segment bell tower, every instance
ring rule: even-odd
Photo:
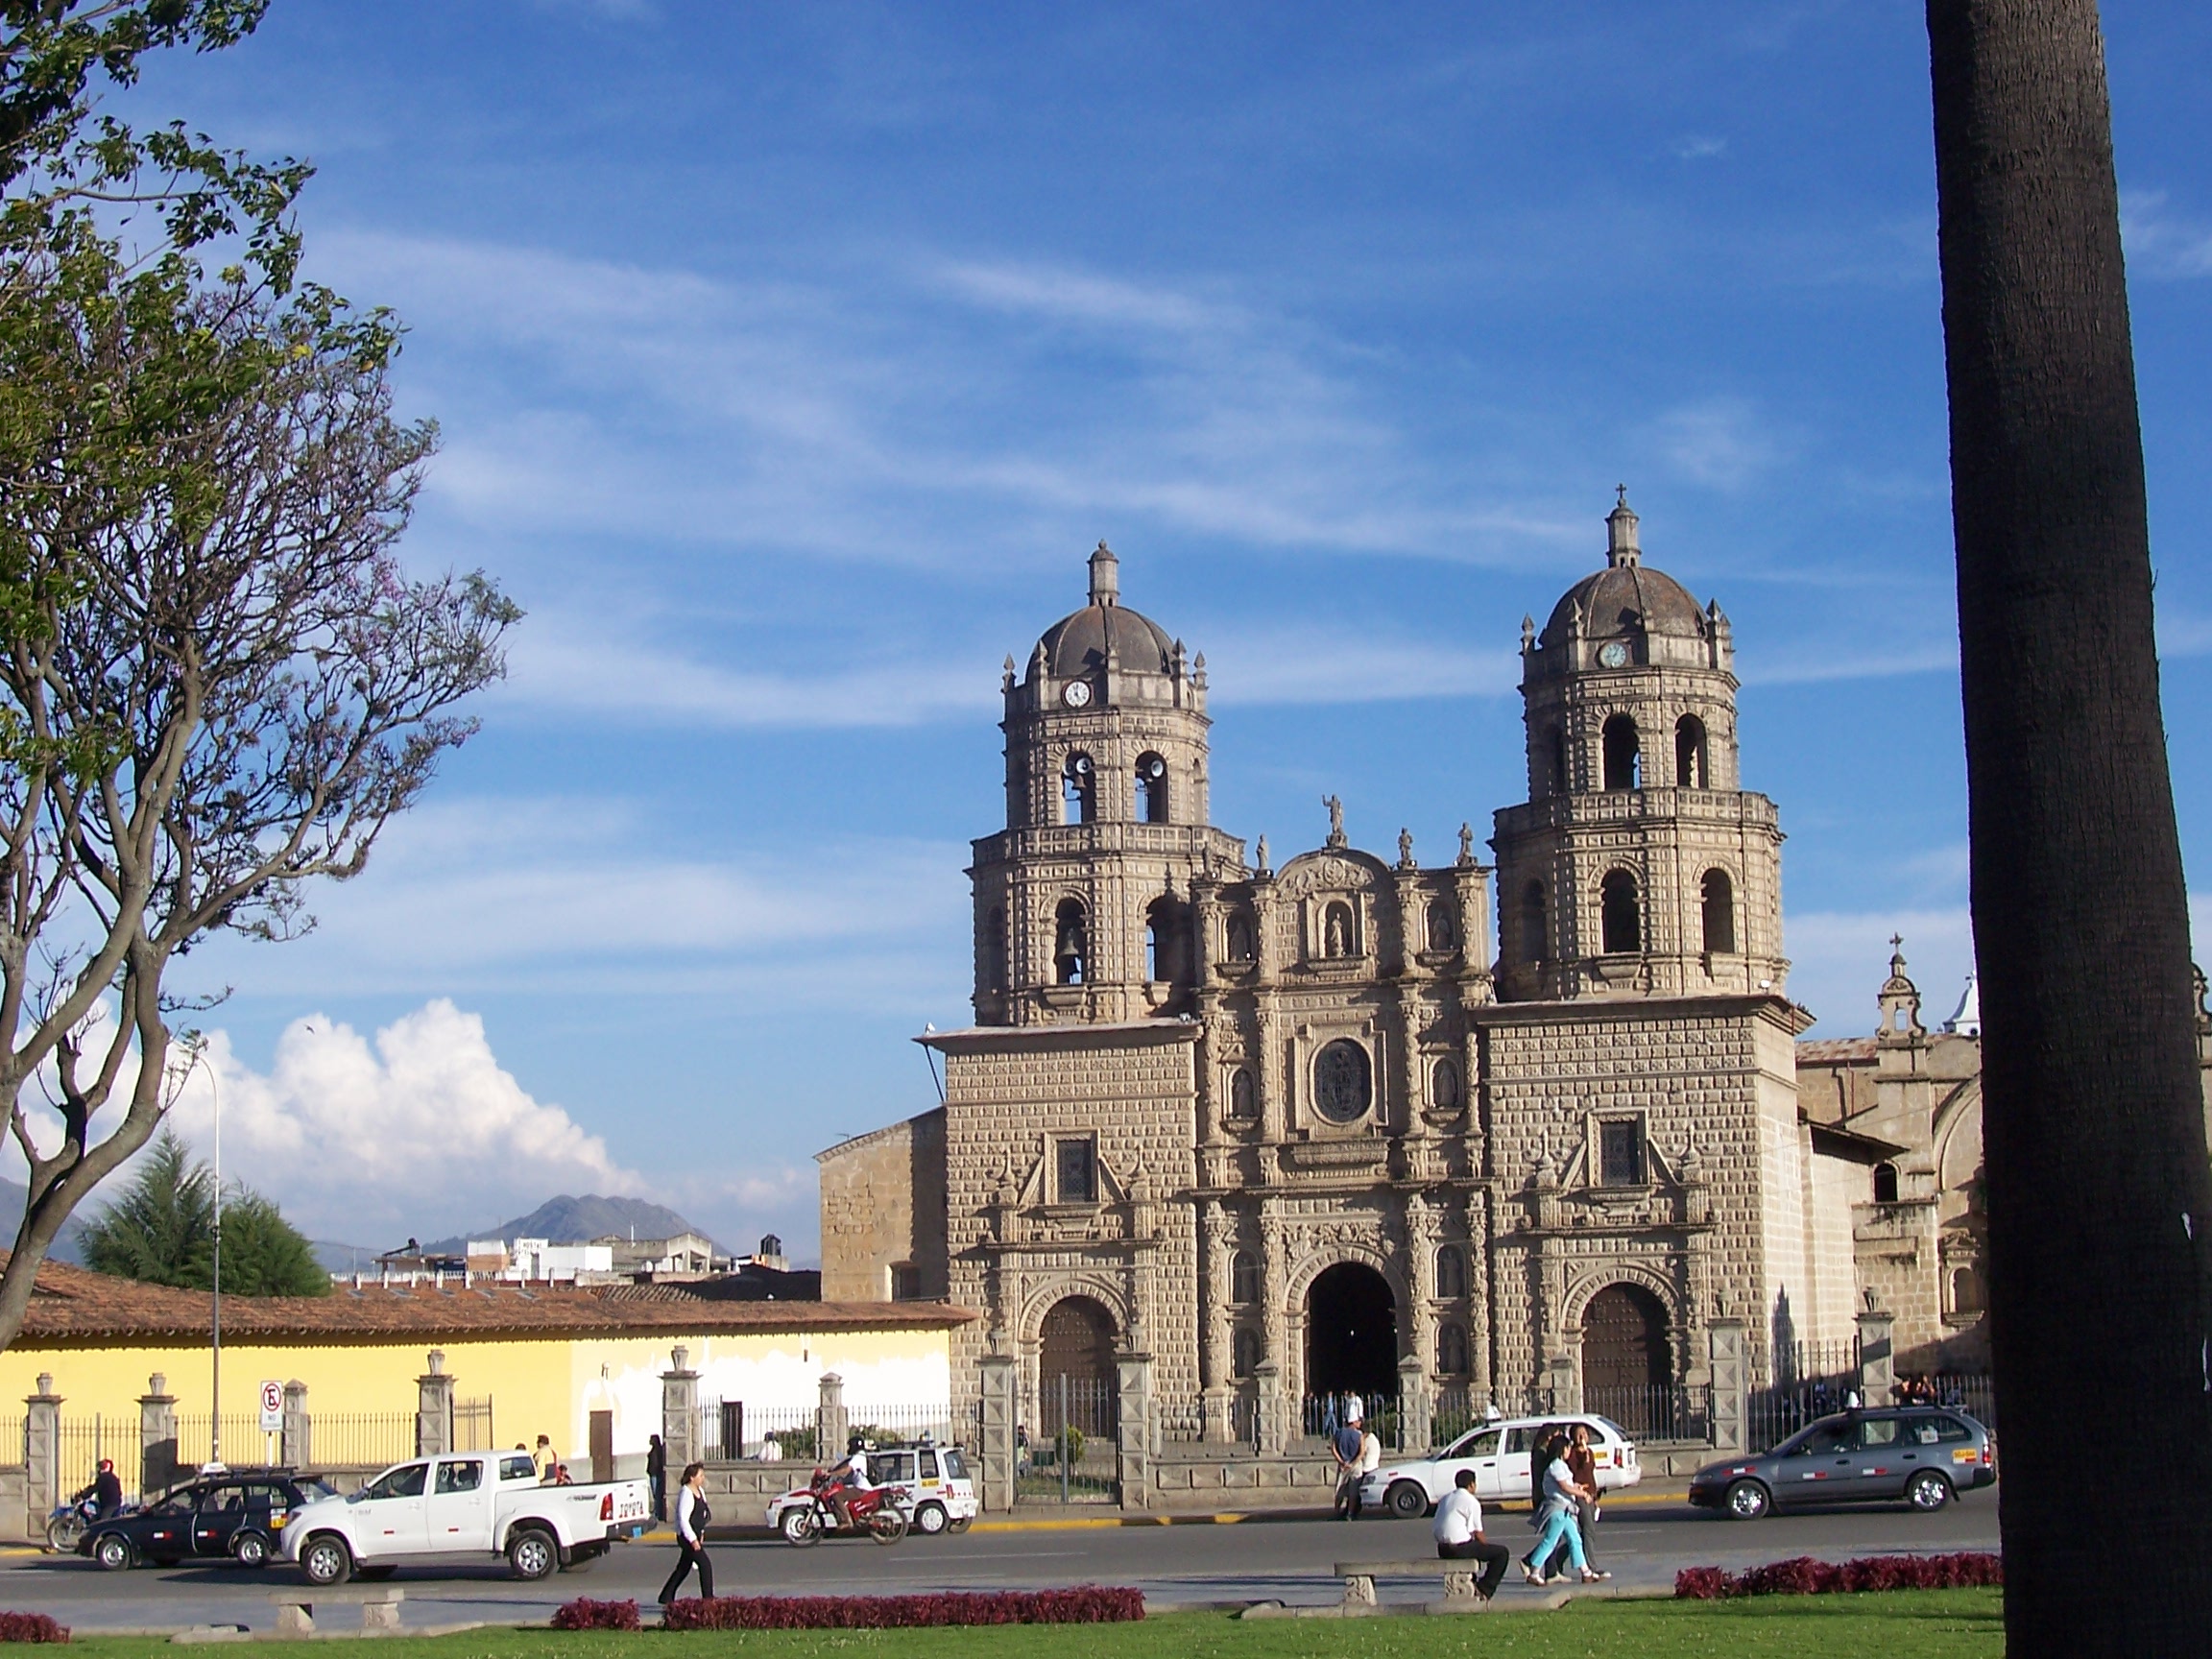
[[[1607,521],[1607,565],[1563,595],[1541,633],[1524,618],[1522,655],[1529,801],[1496,814],[1502,999],[1527,1000],[1623,995],[1781,994],[1788,965],[1780,953],[1780,828],[1772,801],[1740,787],[1732,631],[1716,601],[1702,608],[1676,581],[1643,563],[1639,520],[1622,490]]]
[[[1003,668],[1006,830],[974,843],[976,1020],[982,1025],[1129,1021],[1188,1012],[1197,979],[1190,881],[1201,873],[1231,880],[1244,874],[1242,842],[1209,826],[1205,663],[1155,623],[1119,602],[1118,560],[1102,541],[1089,558],[1089,602],[1043,634],[1019,679],[1012,657]]]

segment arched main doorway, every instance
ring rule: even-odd
[[[1341,1262],[1322,1271],[1309,1291],[1306,1337],[1306,1392],[1311,1396],[1351,1393],[1369,1396],[1395,1394],[1397,1384],[1398,1341],[1393,1292],[1381,1274],[1360,1262]]]
[[[1596,1293],[1584,1312],[1581,1352],[1584,1407],[1619,1421],[1634,1434],[1648,1435],[1668,1427],[1672,1414],[1672,1364],[1666,1311],[1656,1296],[1642,1286],[1616,1283]]]
[[[1115,1360],[1116,1332],[1113,1317],[1102,1304],[1087,1296],[1070,1296],[1055,1304],[1045,1316],[1040,1333],[1039,1438],[1048,1444],[1064,1423],[1073,1425],[1088,1439],[1111,1436],[1117,1428],[1118,1371]]]

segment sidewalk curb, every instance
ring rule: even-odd
[[[1010,1532],[1029,1530],[1080,1530],[1133,1527],[1260,1524],[1332,1520],[1333,1511],[1317,1506],[1287,1506],[1280,1508],[1205,1512],[1188,1512],[995,1520],[977,1519],[970,1529],[975,1532]],[[1652,1507],[1670,1504],[1687,1504],[1687,1490],[1657,1492],[1607,1497],[1603,1506],[1608,1509],[1620,1506]],[[1488,1505],[1497,1509],[1527,1510],[1527,1503]]]

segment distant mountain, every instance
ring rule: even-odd
[[[429,1242],[424,1247],[426,1253],[460,1254],[469,1238],[501,1238],[511,1243],[517,1238],[543,1238],[555,1241],[587,1241],[611,1235],[642,1238],[664,1238],[701,1231],[679,1214],[663,1206],[637,1198],[589,1194],[582,1196],[563,1195],[552,1198],[526,1214],[469,1234]]]
[[[27,1186],[0,1177],[0,1248],[12,1247],[23,1217],[28,1195]],[[83,1265],[82,1239],[84,1211],[82,1207],[61,1227],[48,1253],[49,1259],[68,1264]]]
[[[374,1272],[379,1252],[377,1247],[325,1240],[313,1240],[312,1247],[318,1263],[328,1272]]]

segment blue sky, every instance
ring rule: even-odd
[[[1894,928],[1939,1016],[1970,965],[1925,36],[1916,5],[1011,6],[277,0],[258,36],[231,53],[157,64],[132,105],[322,168],[302,208],[312,275],[411,324],[399,391],[445,434],[407,551],[421,567],[485,565],[530,612],[479,735],[356,883],[316,896],[322,929],[304,944],[196,952],[187,967],[236,989],[219,1017],[229,1159],[325,1236],[374,1244],[494,1220],[561,1189],[622,1187],[674,1204],[734,1243],[770,1229],[813,1251],[813,1150],[934,1102],[914,1031],[966,1020],[965,841],[996,827],[998,665],[1081,599],[1082,557],[1102,536],[1123,556],[1123,594],[1210,660],[1217,822],[1285,852],[1321,839],[1321,794],[1340,793],[1355,840],[1386,850],[1403,824],[1431,856],[1520,794],[1517,626],[1599,560],[1614,483],[1628,483],[1649,560],[1730,612],[1739,640],[1745,781],[1781,804],[1791,987],[1832,1036],[1865,1030]],[[2212,580],[2192,537],[2212,417],[2202,387],[2212,302],[2212,17],[2174,3],[2115,8],[2108,21],[2176,781],[2190,866],[2205,867]]]

